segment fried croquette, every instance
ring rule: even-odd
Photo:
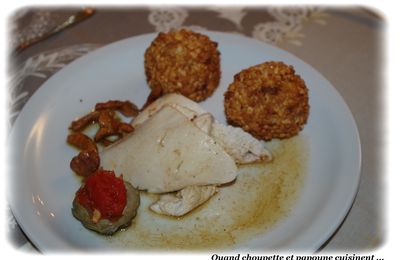
[[[269,140],[273,138],[289,138],[299,133],[302,129],[307,120],[309,112],[308,91],[304,81],[299,75],[295,74],[294,68],[281,62],[277,62],[272,61],[256,65],[241,71],[234,76],[234,81],[229,86],[224,95],[224,107],[228,123],[241,127],[246,131],[250,133],[258,139]]]
[[[148,83],[152,90],[152,92],[149,97],[148,103],[160,96],[167,93],[177,92],[195,101],[202,101],[211,95],[219,84],[221,72],[220,67],[220,54],[217,48],[218,44],[210,40],[208,36],[185,29],[176,31],[172,31],[168,33],[159,33],[145,52],[145,71]]]

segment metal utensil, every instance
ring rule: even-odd
[[[34,38],[22,43],[16,47],[15,52],[18,52],[23,50],[30,46],[31,46],[54,35],[67,28],[77,23],[82,21],[91,16],[95,13],[95,9],[91,8],[84,8],[68,18],[68,19],[48,32],[38,37]]]

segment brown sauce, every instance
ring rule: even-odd
[[[290,210],[295,202],[307,171],[308,157],[307,141],[302,135],[290,139],[270,142],[266,145],[273,154],[274,159],[271,163],[241,166],[239,175],[236,181],[231,184],[220,187],[219,192],[207,202],[192,212],[183,217],[177,218],[161,216],[150,211],[148,206],[157,200],[157,195],[141,192],[141,203],[138,213],[131,226],[108,238],[109,242],[119,248],[130,250],[169,250],[173,251],[180,250],[200,250],[229,248],[265,232],[291,213]]]

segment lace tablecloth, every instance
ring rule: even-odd
[[[45,80],[67,64],[77,58],[102,46],[121,39],[150,32],[169,31],[170,29],[183,27],[228,32],[245,35],[267,43],[275,45],[295,55],[311,65],[323,74],[339,91],[349,106],[356,120],[361,137],[363,160],[360,188],[353,207],[343,223],[321,249],[322,251],[343,250],[372,250],[380,246],[383,240],[382,187],[380,152],[382,148],[380,121],[382,114],[380,103],[383,85],[380,80],[382,63],[381,49],[383,20],[372,12],[364,9],[328,9],[312,7],[251,7],[208,7],[194,8],[172,7],[167,8],[153,7],[131,8],[118,9],[96,9],[95,15],[73,27],[68,29],[17,54],[10,59],[9,110],[8,116],[9,130],[24,105]],[[75,9],[19,9],[10,20],[11,47],[21,42],[42,34],[76,11]],[[8,210],[8,227],[7,234],[11,243],[22,250],[35,250],[13,217],[11,210]]]

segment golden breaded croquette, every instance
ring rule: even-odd
[[[211,95],[219,84],[221,72],[220,67],[220,54],[217,48],[218,44],[210,40],[208,36],[184,29],[165,33],[159,33],[145,52],[145,70],[147,81],[153,92],[151,99],[163,94],[175,92],[179,93],[195,101],[202,101]]]
[[[295,74],[294,68],[281,62],[271,61],[256,65],[241,71],[234,76],[234,81],[229,86],[224,95],[224,107],[228,123],[242,128],[257,138],[265,140],[269,140],[273,138],[287,138],[296,135],[303,127],[307,120],[309,112],[308,91],[304,81],[299,75]]]

